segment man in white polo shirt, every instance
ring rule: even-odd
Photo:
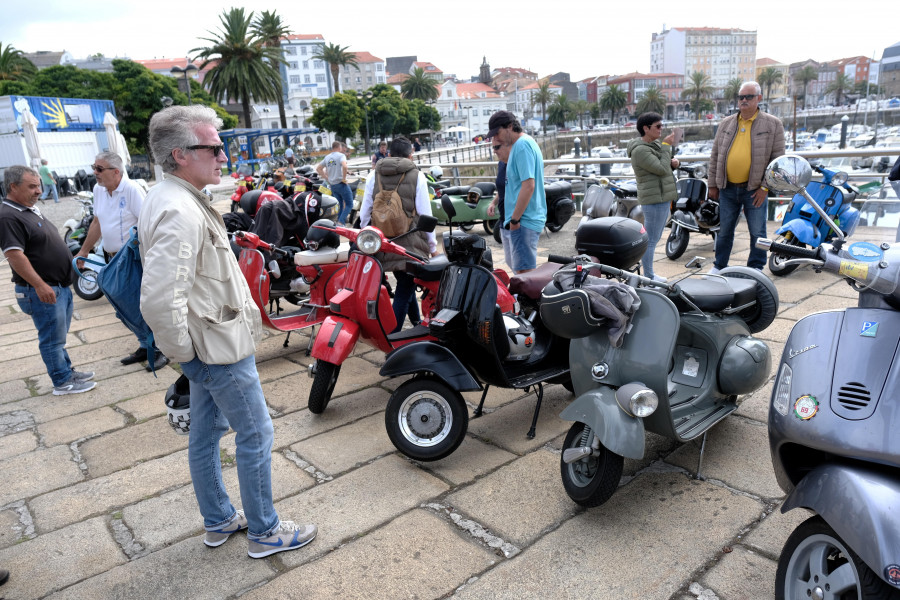
[[[129,240],[132,228],[137,225],[145,192],[139,185],[127,177],[121,157],[114,152],[102,152],[96,156],[92,169],[97,179],[93,192],[94,217],[83,245],[77,256],[86,258],[102,236],[103,248],[107,261],[113,257]],[[136,351],[121,360],[123,365],[133,364],[147,359],[147,350],[140,346]],[[154,368],[159,369],[166,365],[170,360],[157,351]],[[147,370],[152,370],[149,364]]]

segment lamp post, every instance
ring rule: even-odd
[[[471,106],[463,106],[465,107],[461,107],[466,111],[467,127],[468,131],[469,129],[469,134],[471,134],[470,117],[470,112],[473,107]],[[471,138],[473,136],[470,136],[470,140]]]
[[[373,92],[369,91],[365,93],[357,89],[356,95],[358,99],[362,100],[364,104],[365,114],[366,133],[365,144],[365,151],[368,156],[370,151],[369,136],[368,111],[369,104],[373,97]]]
[[[182,75],[184,79],[187,89],[188,100],[190,106],[192,104],[190,80],[191,75],[190,74],[195,71],[198,71],[198,67],[189,61],[184,69],[177,66],[172,66],[171,73],[175,75]]]

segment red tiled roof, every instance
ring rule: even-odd
[[[320,34],[291,34],[282,38],[282,39],[291,40],[320,40],[324,41],[324,37]]]
[[[526,86],[518,88],[520,89],[518,90],[539,89],[540,87],[540,82],[532,82]],[[554,84],[550,84],[549,87],[551,89],[561,89],[561,86]]]
[[[437,73],[444,73],[430,62],[419,61],[412,64],[416,67],[423,68],[426,72]]]
[[[377,57],[366,51],[362,51],[360,52],[353,52],[354,56],[355,56],[358,63],[384,62],[383,59]]]
[[[406,73],[399,73],[389,77],[387,80],[387,84],[392,85],[396,84],[400,84],[407,79],[410,78],[410,75]]]
[[[173,67],[177,66],[184,69],[188,62],[186,58],[181,58],[140,59],[135,59],[134,62],[141,64],[152,71],[169,71]],[[216,65],[216,61],[212,61],[202,70],[208,71]],[[204,61],[194,61],[193,64],[199,69]]]

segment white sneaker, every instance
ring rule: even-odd
[[[651,278],[655,281],[664,283],[667,282],[667,278],[658,275],[655,275]]]
[[[710,269],[709,274],[716,275],[714,274],[719,274],[721,270],[717,268],[714,265],[714,267]]]
[[[291,521],[281,521],[278,528],[269,536],[262,538],[253,538],[248,536],[248,555],[253,558],[262,558],[278,552],[293,550],[304,546],[313,540],[317,534],[317,527],[313,524],[297,524]]]

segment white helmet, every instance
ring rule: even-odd
[[[168,422],[177,434],[182,435],[188,435],[190,428],[190,382],[186,376],[181,375],[174,383],[170,385],[165,397],[165,402],[167,409]]]
[[[435,165],[430,168],[430,173],[435,180],[440,180],[443,176],[443,169],[439,165]]]

